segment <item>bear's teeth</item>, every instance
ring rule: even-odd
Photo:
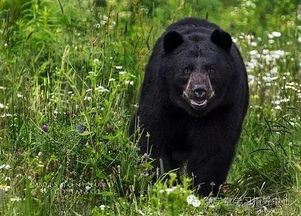
[[[199,106],[203,106],[207,104],[207,100],[205,100],[200,103],[197,102],[193,100],[190,100],[190,103],[193,105]]]

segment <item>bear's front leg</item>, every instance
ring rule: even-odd
[[[242,127],[236,123],[237,119],[234,117],[228,118],[225,114],[222,116],[216,116],[219,118],[208,118],[197,121],[190,127],[186,143],[189,149],[190,154],[187,158],[187,170],[189,175],[193,176],[194,186],[197,187],[200,195],[207,196],[212,191],[214,195],[217,195],[220,186],[225,181],[235,153],[235,146]]]
[[[155,176],[159,176],[171,170],[176,168],[174,163],[173,162],[170,147],[171,143],[173,143],[173,134],[168,132],[167,130],[164,130],[160,128],[160,130],[152,130],[149,132],[144,132],[141,137],[139,141],[139,151],[140,155],[146,155],[156,160],[151,164],[154,166],[154,171],[156,171],[157,175]]]
[[[187,165],[188,174],[193,177],[193,183],[196,188],[198,192],[201,196],[208,196],[212,192],[213,195],[217,195],[219,191],[220,186],[224,183],[231,164],[234,153],[234,148],[230,149],[224,150],[219,150],[216,152],[208,153],[208,155],[203,155],[193,154],[189,159]]]

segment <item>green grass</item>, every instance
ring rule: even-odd
[[[0,215],[289,215],[301,215],[301,65],[300,59],[301,33],[301,6],[292,0],[279,1],[241,0],[185,0],[152,1],[140,0],[107,0],[105,7],[100,7],[104,1],[98,0],[77,1],[73,0],[2,0],[0,4]],[[248,69],[250,84],[250,106],[234,162],[225,187],[223,198],[197,198],[198,208],[187,202],[187,197],[193,193],[190,180],[182,176],[181,184],[172,172],[168,181],[162,180],[155,184],[151,182],[152,159],[142,158],[138,155],[136,143],[132,143],[127,133],[129,120],[135,110],[144,69],[154,43],[168,24],[187,16],[205,18],[207,13],[210,21],[215,22],[233,35],[239,46]]]

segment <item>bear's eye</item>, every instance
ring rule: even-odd
[[[187,68],[184,68],[184,72],[185,74],[189,74],[191,72],[191,68],[190,70],[187,66]]]
[[[214,68],[210,66],[210,67],[207,68],[208,73],[214,73],[215,71],[215,69]]]

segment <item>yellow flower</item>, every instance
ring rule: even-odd
[[[251,96],[253,99],[258,99],[259,97],[260,96],[256,94]]]
[[[10,188],[10,186],[5,185],[1,185],[0,183],[0,191],[8,191]]]

